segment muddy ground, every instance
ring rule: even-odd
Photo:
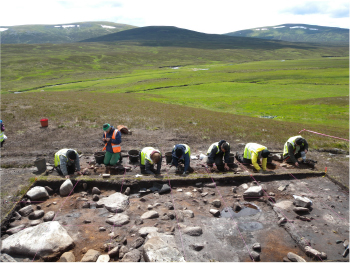
[[[276,161],[267,169],[271,172],[269,176],[268,190],[277,194],[279,185],[294,185],[294,189],[287,186],[286,191],[276,196],[276,201],[292,201],[294,193],[310,195],[309,189],[314,193],[313,197],[323,201],[315,206],[315,214],[311,213],[314,221],[306,222],[299,220],[289,232],[277,225],[279,211],[274,211],[268,201],[251,201],[263,212],[250,216],[247,224],[240,225],[241,221],[248,220],[244,217],[237,218],[238,228],[232,228],[230,218],[215,218],[208,212],[211,199],[217,198],[221,195],[222,200],[227,200],[228,205],[222,205],[221,210],[225,207],[231,206],[235,199],[231,186],[239,186],[245,180],[250,184],[254,179],[249,175],[258,176],[252,172],[252,168],[235,164],[227,173],[208,172],[202,165],[201,160],[191,160],[191,166],[196,171],[187,177],[176,174],[174,169],[166,165],[163,158],[162,177],[145,176],[134,177],[141,172],[136,165],[130,164],[127,155],[128,151],[134,149],[139,150],[147,146],[153,146],[164,152],[169,152],[175,143],[187,143],[191,148],[191,155],[198,155],[206,152],[211,143],[225,138],[214,138],[209,142],[174,131],[152,130],[137,129],[132,131],[131,135],[122,135],[123,166],[128,169],[120,170],[117,175],[113,175],[109,178],[103,180],[104,167],[97,167],[96,172],[90,169],[91,175],[80,177],[76,176],[71,179],[75,181],[87,181],[92,188],[91,180],[118,182],[117,192],[124,191],[126,185],[131,185],[133,194],[137,194],[139,182],[155,180],[172,183],[173,179],[176,188],[183,187],[183,192],[172,191],[173,197],[168,194],[159,196],[147,193],[148,203],[139,202],[139,196],[133,196],[128,212],[134,220],[150,204],[168,202],[172,198],[178,202],[178,209],[189,209],[195,212],[195,217],[186,219],[184,224],[202,226],[204,234],[200,242],[207,244],[201,253],[188,249],[189,244],[195,241],[192,237],[187,237],[181,242],[179,234],[181,230],[177,229],[175,234],[179,250],[183,252],[187,261],[251,261],[248,251],[253,243],[260,242],[266,247],[261,255],[261,261],[282,261],[283,257],[290,251],[300,255],[304,255],[297,243],[300,238],[306,235],[313,240],[327,240],[327,242],[314,243],[316,249],[326,252],[330,259],[342,260],[341,249],[334,244],[335,240],[349,239],[348,189],[349,181],[349,154],[332,149],[323,152],[310,149],[307,157],[318,162],[314,169],[304,166],[297,170],[292,167],[281,167],[281,162]],[[94,159],[93,154],[104,147],[101,141],[102,133],[100,129],[62,129],[52,126],[46,128],[30,127],[23,139],[23,134],[8,135],[9,139],[1,150],[1,217],[2,221],[30,184],[28,179],[35,177],[50,181],[65,180],[54,172],[41,177],[33,163],[37,157],[45,157],[48,163],[53,164],[54,153],[62,148],[74,148],[82,155],[81,162],[82,168],[90,167],[89,162]],[[198,204],[195,200],[199,201],[193,183],[201,180],[209,182],[213,179],[220,178],[220,183],[228,183],[227,188],[222,185],[207,198],[209,202]],[[92,234],[86,229],[77,231],[87,236],[79,236],[89,244],[89,235],[102,241],[90,248],[100,249],[106,237],[94,229]],[[106,213],[97,209],[92,210],[73,218],[77,224],[85,217],[97,213],[101,215],[94,225],[104,225]],[[164,232],[169,231],[169,227],[177,227],[175,221],[166,224],[161,220],[146,222],[144,226],[159,224]],[[230,141],[232,152],[243,152],[244,146],[248,141]],[[120,236],[129,236],[128,244],[132,244],[134,236],[129,233],[130,229],[126,225]],[[282,146],[271,143],[264,143],[272,151],[281,151]],[[335,213],[341,213],[340,218],[336,216],[329,217],[325,212],[336,208],[340,210]],[[82,258],[80,243],[74,249],[77,261]],[[72,195],[69,205],[73,205],[79,193]],[[285,174],[280,179],[290,178],[284,182],[272,174]],[[294,212],[287,208],[290,217],[295,218]],[[185,196],[184,192],[194,193],[194,197]],[[224,252],[214,245],[216,243],[225,248]],[[300,174],[304,174],[302,181],[295,179]],[[103,194],[107,196],[112,193],[107,188]],[[187,179],[192,182],[187,185],[181,186]],[[243,232],[243,239],[239,237],[239,229]],[[249,249],[244,246],[242,240],[248,243]],[[328,170],[326,176],[322,178],[324,170]],[[124,189],[120,187],[120,182],[125,183]],[[231,179],[235,177],[240,178],[246,176],[246,179]],[[165,212],[161,205],[160,214]],[[240,249],[231,250],[232,246]],[[299,186],[304,186],[301,191]],[[305,184],[311,187],[305,188]],[[178,185],[175,183],[178,178]]]

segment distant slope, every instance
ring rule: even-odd
[[[134,26],[109,22],[79,22],[77,23],[49,25],[33,25],[11,26],[0,26],[1,42],[3,44],[31,44],[52,43],[56,44],[77,42],[84,39],[96,37],[129,29],[136,28]]]
[[[279,40],[287,41],[292,42],[307,42],[337,44],[349,43],[349,29],[311,25],[303,24],[283,24],[283,25],[263,27],[237,31],[224,34],[230,36],[236,36],[258,38],[264,39]]]
[[[82,40],[81,42],[115,42],[119,41],[136,42],[142,45],[149,46],[170,46],[185,47],[209,49],[226,48],[246,49],[248,48],[271,49],[290,46],[291,47],[296,47],[297,45],[293,43],[271,40],[266,40],[243,37],[237,37],[215,34],[207,34],[179,28],[171,26],[148,26],[146,27],[141,27],[106,35],[94,38]]]

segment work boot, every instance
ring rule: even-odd
[[[110,166],[106,166],[105,169],[105,173],[108,174],[110,173]]]

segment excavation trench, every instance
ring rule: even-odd
[[[20,220],[14,218],[17,211],[30,204],[34,210],[53,211],[55,215],[54,219],[63,227],[74,241],[74,246],[68,249],[74,254],[76,261],[81,261],[87,250],[93,249],[105,255],[116,245],[120,246],[119,254],[110,258],[110,261],[121,261],[127,252],[136,249],[141,251],[139,260],[145,261],[144,246],[148,240],[138,232],[145,227],[156,227],[160,233],[174,236],[177,249],[186,261],[253,261],[254,251],[259,254],[261,261],[282,262],[289,252],[297,254],[307,261],[321,260],[305,254],[306,239],[311,247],[327,254],[327,259],[333,261],[349,259],[341,256],[345,248],[335,241],[349,239],[349,206],[348,193],[326,178],[323,173],[308,172],[295,174],[254,175],[254,177],[241,175],[230,176],[226,175],[199,175],[189,178],[177,178],[161,179],[150,177],[139,180],[121,175],[117,175],[108,180],[76,178],[71,180],[75,190],[68,197],[60,197],[59,190],[64,180],[37,180],[32,186],[45,186],[53,189],[48,199],[36,201],[31,201],[24,195],[21,201],[16,203],[1,227],[3,243],[9,237],[8,230],[21,224],[25,228],[29,228],[33,221],[23,215]],[[96,197],[91,192],[95,186],[102,192],[98,196],[99,200],[117,193],[124,193],[130,187],[127,209],[122,214],[129,216],[129,222],[122,225],[115,225],[105,222],[116,213],[109,212],[105,207],[97,205]],[[294,195],[308,197],[312,202],[312,209],[307,213],[302,215],[311,221],[302,220],[299,214],[293,211]],[[57,254],[41,257],[15,253],[9,254],[17,260],[58,261],[63,251]],[[262,196],[242,196],[247,187],[262,186]],[[185,231],[189,227],[198,227],[202,230],[200,235],[190,235]],[[155,218],[139,220],[143,214],[149,211],[154,211],[158,214]],[[172,189],[160,194],[157,187],[167,184]],[[282,217],[287,218],[287,224],[278,224]],[[261,249],[256,251],[253,247],[255,243],[260,243]],[[211,214],[212,209],[220,211],[215,215]],[[42,223],[42,219],[38,223]]]

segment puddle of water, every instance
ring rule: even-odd
[[[249,203],[246,203],[242,205],[242,209],[239,211],[233,211],[232,207],[227,207],[222,210],[220,214],[222,216],[220,217],[229,218],[236,218],[246,216],[254,215],[262,211],[259,208],[253,204]]]
[[[243,222],[245,223],[240,223],[238,224],[238,228],[242,231],[254,231],[258,230],[263,229],[263,225],[261,223],[257,222]]]
[[[66,215],[66,217],[68,217],[79,218],[81,214],[78,212],[74,212],[76,213],[71,213]]]

